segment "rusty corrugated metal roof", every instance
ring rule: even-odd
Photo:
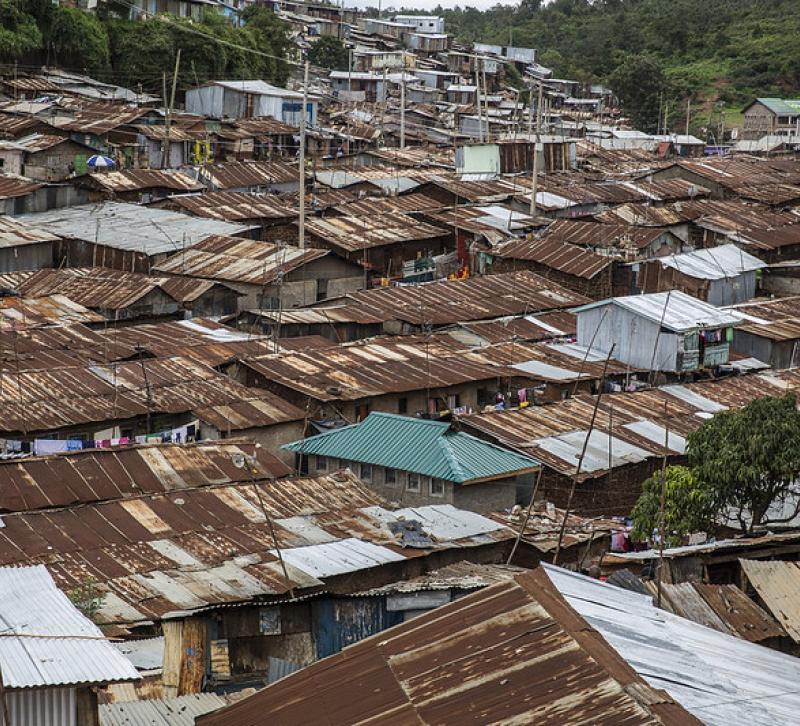
[[[511,240],[492,249],[492,254],[502,258],[533,261],[567,274],[587,279],[591,279],[614,263],[612,257],[599,255],[587,249],[553,238],[548,238],[542,240],[532,241],[521,239]]]
[[[275,282],[280,274],[286,274],[328,254],[328,250],[311,248],[301,249],[297,247],[234,237],[212,236],[180,253],[176,254],[154,268],[157,272],[256,285],[265,285]]]
[[[4,512],[20,512],[121,499],[146,494],[165,493],[198,487],[247,482],[254,477],[259,480],[282,477],[291,473],[290,469],[274,456],[250,441],[233,439],[189,444],[151,444],[109,449],[84,450],[79,452],[15,460],[0,461],[0,509]],[[254,458],[255,475],[250,468],[236,468],[232,458],[240,454]]]
[[[15,177],[0,175],[0,199],[15,198],[28,195],[44,186],[42,183],[36,182],[20,177]]]
[[[487,588],[352,645],[340,653],[301,670],[230,707],[197,719],[198,726],[256,726],[266,719],[277,724],[324,723],[340,726],[357,723],[465,725],[494,723],[563,724],[695,724],[700,723],[662,691],[654,690],[568,605],[542,569]]]
[[[271,195],[243,192],[208,192],[201,194],[172,196],[169,201],[185,211],[196,216],[232,221],[258,220],[275,219],[280,220],[295,218],[299,213],[278,197]]]
[[[740,559],[739,563],[747,579],[767,608],[796,643],[800,643],[800,567],[797,562],[781,561],[767,561]]]
[[[14,371],[0,371],[0,431],[22,433],[53,431],[68,427],[122,420],[151,413],[186,413],[255,399],[276,400],[276,396],[265,391],[245,387],[211,368],[189,358],[177,357],[92,365],[79,365],[48,370]],[[256,427],[303,419],[304,411],[281,403],[270,412],[250,424]]]
[[[415,285],[378,288],[351,293],[347,297],[365,313],[384,320],[398,320],[416,324],[442,325],[495,318],[507,315],[531,314],[573,307],[588,302],[587,298],[532,272],[520,271],[454,281],[441,281]]]
[[[370,217],[361,216],[317,217],[307,218],[305,222],[306,232],[315,236],[327,243],[347,252],[355,252],[368,248],[380,247],[418,240],[433,239],[448,234],[445,230],[419,221],[406,214],[395,212],[377,214]]]
[[[213,164],[204,166],[200,173],[202,179],[207,182],[217,190],[223,190],[250,187],[265,186],[271,184],[281,184],[299,181],[299,172],[296,164],[291,164],[280,162],[256,161],[237,161]]]
[[[159,188],[181,191],[193,191],[203,189],[203,185],[187,174],[174,170],[136,169],[128,170],[107,170],[90,174],[88,180],[109,191],[118,193],[130,191]]]
[[[34,294],[28,297],[0,296],[0,332],[18,331],[44,327],[102,322],[105,318],[61,294]]]

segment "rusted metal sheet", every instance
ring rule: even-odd
[[[266,718],[277,723],[373,723],[394,724],[540,723],[647,724],[696,724],[696,720],[662,691],[654,691],[565,601],[541,569],[492,586],[364,640],[327,659],[302,669],[246,700],[196,721],[203,726],[251,726]]]
[[[28,245],[54,241],[58,239],[57,237],[46,230],[31,224],[25,223],[13,217],[4,215],[0,215],[0,247],[5,248],[18,247]]]
[[[533,261],[564,273],[586,279],[591,279],[614,263],[612,257],[600,255],[581,247],[553,238],[548,238],[536,241],[522,240],[512,240],[493,249],[492,254],[502,258]]]
[[[130,625],[180,611],[194,610],[250,600],[261,595],[281,595],[291,588],[313,593],[323,585],[323,571],[333,575],[371,568],[381,561],[391,562],[425,556],[438,550],[485,545],[510,539],[514,534],[500,524],[470,513],[471,535],[439,536],[424,548],[407,548],[388,524],[399,520],[377,495],[346,470],[315,478],[267,480],[262,469],[252,475],[248,465],[236,468],[237,446],[230,446],[213,461],[202,462],[202,474],[193,466],[191,451],[181,463],[185,449],[178,448],[177,457],[163,458],[160,472],[153,461],[134,466],[151,474],[141,479],[151,490],[96,503],[5,515],[0,535],[0,564],[44,563],[62,589],[70,591],[91,575],[106,594],[97,616],[98,623]],[[436,509],[438,519],[448,515],[455,525],[463,513],[448,505],[417,508],[423,522],[428,510]],[[279,546],[287,556],[288,582],[275,553],[275,541],[265,523],[264,508],[271,517]],[[124,452],[130,457],[143,450],[154,457],[163,447],[148,447]],[[97,451],[74,456],[97,457]]]
[[[412,193],[391,197],[379,197],[356,200],[337,206],[337,211],[348,216],[358,217],[389,214],[399,212],[407,214],[441,209],[446,206],[439,200],[422,192],[410,192]]]
[[[242,364],[268,381],[274,382],[318,401],[357,400],[367,397],[447,386],[470,382],[494,380],[506,371],[485,363],[472,361],[461,355],[457,344],[439,340],[428,343],[401,338],[337,346],[322,350],[301,351],[246,359]]]
[[[297,216],[298,212],[274,195],[269,195],[244,192],[208,192],[198,195],[180,195],[171,197],[169,201],[189,213],[197,216],[228,221],[267,220],[288,220]]]
[[[384,320],[398,320],[410,323],[441,325],[495,318],[507,315],[532,314],[577,306],[589,301],[585,297],[531,272],[517,272],[469,278],[465,280],[436,282],[418,285],[379,288],[351,293],[348,297],[366,313]]]
[[[786,633],[782,626],[735,585],[718,585],[696,582],[692,585],[725,624],[731,632],[746,640],[753,642],[760,642],[768,639],[784,637]]]
[[[684,454],[681,441],[708,417],[710,409],[739,408],[755,398],[782,395],[789,391],[800,391],[800,374],[796,371],[782,371],[778,373],[744,375],[711,381],[607,395],[601,401],[595,423],[595,431],[608,434],[610,417],[612,428],[612,450],[614,441],[622,447],[635,447],[651,457],[662,457],[664,453],[665,426],[668,421],[670,433],[668,455]],[[539,406],[458,416],[464,426],[475,430],[490,439],[519,450],[540,460],[548,467],[562,474],[572,476],[575,471],[577,457],[591,421],[594,398],[589,396],[578,397]],[[611,463],[612,468],[623,464],[613,451],[595,452],[599,461],[591,472],[584,463],[580,479],[599,477],[608,472],[608,466],[599,465],[604,461]],[[557,448],[548,443],[566,435],[575,437],[574,446]],[[642,426],[640,422],[651,422],[652,426]]]
[[[247,388],[207,366],[185,357],[173,357],[131,362],[66,367],[54,370],[39,370],[16,373],[8,370],[0,372],[0,431],[22,433],[53,431],[72,426],[121,420],[153,413],[183,413],[255,399],[271,399],[275,395],[263,390]],[[278,420],[270,421],[276,423],[302,419],[304,412],[292,407]],[[265,425],[263,421],[253,425]]]
[[[362,249],[380,247],[412,241],[438,238],[446,234],[444,230],[419,221],[405,214],[397,212],[379,214],[372,217],[359,216],[317,217],[307,218],[305,224],[306,232],[312,234],[327,243],[347,252],[356,252]]]
[[[242,162],[227,162],[208,165],[204,167],[202,177],[216,190],[223,190],[252,187],[267,186],[271,184],[283,184],[299,181],[299,172],[296,164],[289,164],[277,162],[255,161],[244,161]]]
[[[740,559],[739,563],[750,584],[755,590],[767,608],[795,642],[800,642],[800,567],[796,562],[780,561],[767,561]]]
[[[105,134],[112,130],[132,123],[151,111],[146,108],[134,108],[117,104],[86,104],[77,110],[72,117],[56,118],[50,123],[60,129],[98,136]]]
[[[16,177],[9,177],[0,175],[0,199],[15,198],[25,196],[34,192],[45,185],[25,179]]]
[[[71,299],[59,294],[37,294],[26,297],[9,296],[0,298],[0,332],[22,331],[41,327],[103,322],[104,318]]]
[[[800,295],[772,300],[759,300],[727,307],[727,311],[742,316],[744,320],[737,329],[761,337],[776,341],[800,339]]]
[[[119,193],[149,189],[167,189],[177,191],[196,191],[202,189],[203,185],[187,174],[173,170],[136,169],[128,170],[112,170],[90,175],[89,181],[108,191]]]
[[[643,249],[653,243],[663,234],[663,230],[619,224],[608,224],[570,220],[556,220],[546,231],[543,236],[545,240],[564,242],[583,247],[596,248],[611,248],[615,247]]]
[[[68,454],[0,462],[0,511],[19,512],[84,504],[201,487],[250,481],[254,477],[263,480],[286,476],[290,473],[289,468],[272,455],[248,441],[231,440],[223,442],[206,442],[191,444],[152,444],[110,449],[85,450]],[[233,463],[236,456],[250,457],[253,466],[238,469]]]
[[[154,268],[156,272],[185,276],[259,285],[275,283],[279,276],[301,268],[308,263],[329,254],[328,250],[310,248],[302,249],[295,247],[233,237],[213,236],[182,252],[176,254]]]

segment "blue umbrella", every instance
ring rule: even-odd
[[[93,168],[106,168],[114,166],[114,160],[106,156],[98,155],[94,155],[89,157],[86,163],[88,167]]]

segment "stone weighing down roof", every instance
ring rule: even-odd
[[[372,464],[465,484],[504,478],[531,471],[540,465],[536,460],[451,429],[448,423],[378,412],[372,412],[363,422],[284,445],[285,449],[306,455],[310,454]]]

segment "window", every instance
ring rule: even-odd
[[[460,394],[448,394],[447,401],[448,399],[448,408],[451,410],[458,408],[460,405]]]
[[[398,414],[407,414],[408,402],[407,398],[403,397],[398,399]]]
[[[316,460],[316,471],[327,471],[327,461],[326,457],[317,455],[315,458]]]
[[[435,478],[431,478],[430,483],[430,496],[440,497],[444,496],[445,491],[444,482],[443,480]]]
[[[408,475],[408,479],[407,488],[409,492],[420,492],[420,478],[418,474],[409,472]]]
[[[360,468],[360,478],[365,481],[369,482],[372,478],[372,465],[365,463],[361,463]]]
[[[385,468],[385,483],[393,485],[396,484],[396,470],[391,468]]]

